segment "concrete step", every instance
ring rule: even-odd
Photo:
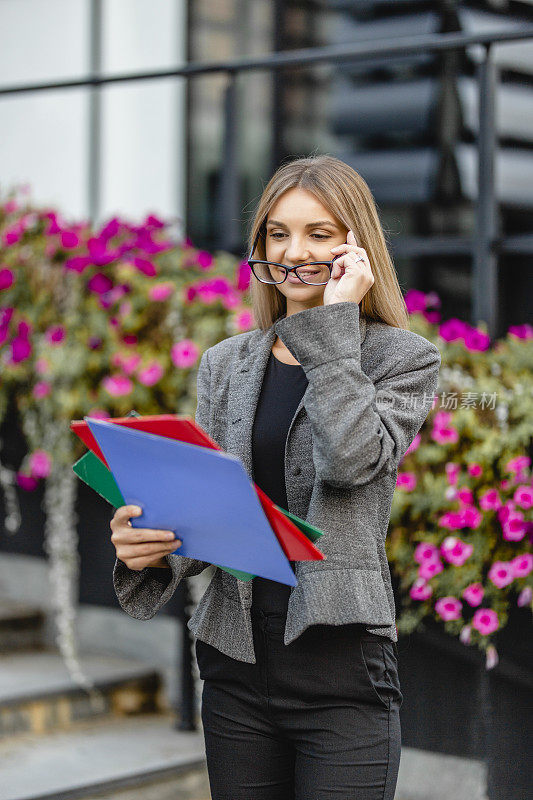
[[[80,660],[83,671],[91,679],[102,694],[102,703],[95,706],[86,692],[72,680],[60,655],[50,651],[37,651],[0,657],[0,738],[26,733],[44,734],[51,731],[69,728],[87,718],[154,712],[167,707],[163,694],[161,678],[155,667],[108,655],[82,655]]]
[[[67,732],[57,732],[44,737],[34,736],[22,736],[0,743],[1,783],[1,800],[76,800],[80,798],[119,798],[141,800],[209,800],[209,792],[202,731],[184,732],[173,729],[174,717],[169,714],[155,714],[123,719],[86,721],[74,730]]]
[[[43,635],[45,616],[41,608],[31,605],[5,600],[0,600],[0,654],[7,654],[16,651],[32,650],[43,646]]]

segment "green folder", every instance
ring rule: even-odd
[[[125,505],[125,501],[111,472],[92,451],[87,451],[73,466],[73,470],[78,477],[95,491],[115,508]],[[322,531],[287,510],[277,506],[280,511],[295,524],[308,539],[314,543],[323,535]],[[239,579],[248,582],[257,576],[246,572],[226,567],[219,567]]]

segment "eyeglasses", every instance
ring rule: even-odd
[[[290,272],[294,273],[301,282],[310,285],[326,285],[330,279],[334,260],[344,254],[337,254],[331,261],[309,262],[289,267],[279,263],[255,259],[253,257],[260,235],[266,231],[262,225],[256,236],[247,261],[256,279],[266,284],[281,284],[286,280]],[[276,270],[281,270],[281,276],[278,272],[279,279],[275,279]],[[273,276],[271,268],[275,270]]]

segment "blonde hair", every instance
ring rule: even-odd
[[[365,249],[370,261],[375,281],[361,301],[361,314],[368,318],[409,330],[409,318],[392,259],[388,251],[384,234],[373,197],[366,182],[352,167],[331,155],[314,155],[309,157],[296,159],[279,167],[263,190],[250,230],[248,248],[249,253],[258,233],[266,221],[268,213],[282,194],[291,188],[297,187],[310,192],[348,229],[353,231],[359,246]],[[267,330],[278,319],[286,313],[286,299],[276,286],[261,283],[252,276],[250,294],[255,322],[260,329]],[[264,234],[259,237],[255,253],[262,259],[266,259]]]

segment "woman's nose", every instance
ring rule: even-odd
[[[296,241],[292,241],[287,247],[285,252],[285,256],[286,260],[291,261],[294,265],[305,262],[306,258],[308,260],[309,255],[309,251],[300,243]]]

